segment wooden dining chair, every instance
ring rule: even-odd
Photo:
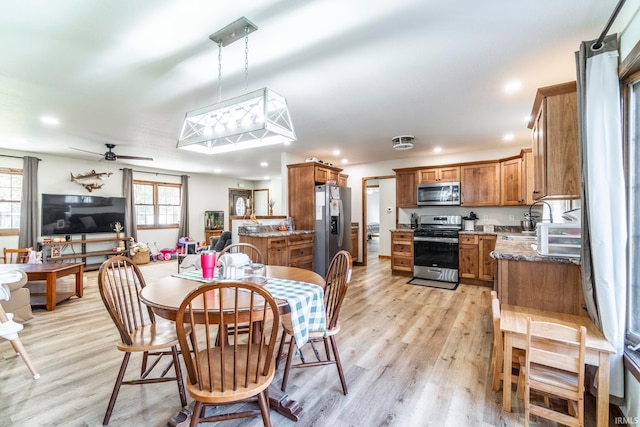
[[[496,391],[500,389],[500,384],[504,378],[504,368],[503,364],[504,358],[504,339],[500,324],[501,320],[500,309],[500,304],[495,291],[491,291],[491,297],[493,324],[493,349],[491,361],[492,383],[493,390]],[[512,352],[513,356],[512,369],[511,373],[512,377],[511,384],[518,384],[519,390],[523,391],[524,378],[520,373],[520,360],[525,356],[525,350],[514,348]]]
[[[530,416],[534,415],[569,426],[584,427],[584,393],[586,328],[582,326],[578,329],[556,323],[544,322],[535,322],[528,318],[527,323],[525,379],[524,401],[525,405],[525,425],[529,426]],[[541,406],[536,403],[531,402],[531,393],[534,390],[552,396],[556,396],[568,402],[567,414],[549,406]]]
[[[335,255],[330,264],[325,278],[324,301],[327,331],[309,331],[309,346],[313,348],[316,360],[312,361],[306,361],[301,348],[299,354],[301,360],[299,364],[292,365],[292,360],[296,350],[297,344],[294,337],[290,314],[282,315],[283,332],[276,361],[280,361],[287,337],[289,337],[289,344],[281,387],[282,392],[286,390],[289,373],[291,368],[297,368],[319,366],[331,364],[336,364],[344,396],[348,393],[347,386],[339,354],[335,337],[340,332],[340,324],[338,320],[342,303],[346,294],[352,271],[352,261],[349,252],[342,250]],[[321,341],[325,344],[325,358],[321,358],[314,344]],[[329,345],[334,353],[332,360]]]
[[[4,260],[4,264],[22,264],[27,262],[29,258],[29,248],[17,248],[19,249],[4,248],[3,252]]]
[[[275,372],[274,356],[279,326],[279,315],[276,301],[265,288],[251,282],[236,282],[228,281],[203,285],[190,293],[179,307],[176,318],[176,328],[187,371],[187,391],[195,401],[190,425],[195,426],[201,422],[210,422],[261,415],[264,426],[271,427],[270,410],[267,390],[273,379]],[[208,406],[235,403],[252,398],[258,401],[259,409],[222,414],[217,411],[207,416],[204,411]],[[247,334],[235,334],[227,339],[218,340],[218,333],[240,328],[247,325],[254,325]],[[192,334],[191,349],[187,338],[190,330]]]
[[[264,259],[263,255],[259,249],[255,246],[251,244],[247,243],[237,243],[226,246],[222,251],[220,251],[217,256],[219,260],[224,254],[230,253],[228,254],[242,253],[246,254],[250,259],[252,263],[257,263],[264,264]]]
[[[110,258],[101,265],[98,275],[98,283],[100,294],[106,308],[120,335],[120,339],[116,346],[118,350],[124,352],[123,359],[103,421],[103,425],[107,425],[113,410],[121,386],[173,381],[177,382],[181,405],[186,407],[187,403],[178,354],[178,339],[174,324],[170,322],[157,322],[151,309],[140,301],[139,295],[145,284],[144,278],[138,266],[130,259],[124,256],[116,256]],[[125,381],[124,377],[132,353],[142,353],[142,364],[139,378]],[[149,376],[164,355],[171,355],[172,359],[169,365],[157,376]],[[175,376],[165,376],[173,364]],[[150,355],[155,360],[149,362]]]

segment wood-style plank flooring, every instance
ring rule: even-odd
[[[389,259],[379,259],[373,254],[367,267],[355,266],[352,281],[341,314],[342,331],[337,338],[349,388],[348,396],[342,395],[337,372],[333,366],[292,370],[287,392],[306,409],[302,418],[297,424],[272,411],[273,427],[409,426],[519,426],[524,424],[522,406],[514,396],[514,412],[506,413],[501,410],[501,392],[492,391],[489,371],[492,337],[488,288],[461,285],[454,291],[405,284],[408,278],[390,275]],[[42,378],[34,381],[7,341],[0,341],[0,427],[71,426],[100,426],[122,357],[115,344],[119,336],[104,308],[97,289],[96,272],[88,272],[84,296],[59,304],[55,311],[34,310],[36,318],[26,324],[20,336]],[[109,426],[164,426],[169,418],[180,410],[180,404],[175,383],[144,385],[122,387]],[[145,264],[142,269],[147,281],[173,273],[177,270],[175,261]],[[230,426],[262,426],[261,420],[257,418],[219,423]],[[138,358],[131,358],[129,377],[138,370]],[[588,426],[594,426],[592,405],[588,412]],[[275,378],[279,385],[281,375],[280,371]]]

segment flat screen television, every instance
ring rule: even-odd
[[[42,194],[42,224],[41,231],[43,236],[54,235],[103,233],[114,232],[114,226],[117,221],[126,229],[125,218],[125,198],[119,197],[110,197],[51,194]]]

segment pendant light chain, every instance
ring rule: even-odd
[[[249,91],[248,90],[248,69],[249,65],[248,60],[248,51],[249,53],[248,42],[249,28],[247,25],[245,28],[245,92]]]
[[[218,56],[218,93],[219,97],[218,102],[222,102],[222,41],[218,41],[218,51],[219,49]]]

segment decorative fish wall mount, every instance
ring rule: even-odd
[[[93,169],[90,173],[74,175],[70,173],[71,178],[71,182],[75,182],[84,187],[90,192],[94,190],[99,189],[104,185],[104,181],[112,175],[112,172],[108,172],[98,173]]]

